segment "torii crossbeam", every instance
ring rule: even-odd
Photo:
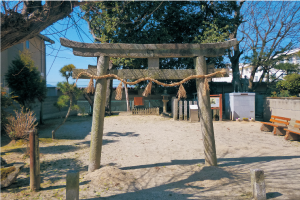
[[[207,75],[208,71],[206,64],[205,57],[214,57],[223,55],[227,49],[239,43],[236,39],[218,43],[198,44],[131,44],[115,43],[111,44],[107,43],[103,44],[95,43],[82,43],[69,40],[64,38],[59,38],[63,46],[73,48],[73,55],[88,57],[97,57],[97,68],[93,67],[89,67],[88,72],[99,76],[109,74],[115,74],[124,79],[136,79],[148,77],[155,79],[164,79],[168,80],[175,79],[184,79],[191,75]],[[106,86],[107,81],[104,78],[96,81],[96,87],[94,99],[93,118],[91,136],[89,172],[91,172],[101,167],[100,166],[103,131],[105,108]],[[197,79],[196,83],[200,117],[201,129],[203,137],[203,142],[205,150],[205,164],[216,166],[217,163],[214,133],[211,113],[210,100],[209,92],[203,93],[205,85],[203,79]],[[135,69],[119,70],[108,70],[109,61],[109,57],[136,58],[148,58],[148,69],[139,70]],[[171,58],[174,57],[193,57],[194,61],[195,69],[180,70],[166,69],[159,69],[159,58]],[[77,78],[77,75],[84,69],[76,69],[73,73],[73,77]],[[83,76],[79,78],[88,78]]]

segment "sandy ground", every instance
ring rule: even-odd
[[[72,117],[56,132],[57,140],[46,139],[51,137],[51,130],[59,123],[59,119],[46,121],[46,125],[40,127],[39,132],[41,140],[40,145],[41,179],[41,191],[34,193],[29,191],[29,159],[24,156],[26,145],[8,144],[6,139],[2,137],[1,146],[1,155],[9,163],[20,162],[27,163],[15,183],[1,191],[1,199],[65,199],[66,173],[70,170],[78,170],[80,174],[80,199],[192,199],[201,199],[205,200],[218,199],[251,199],[250,169],[255,168],[263,169],[265,173],[267,199],[289,199],[296,200],[300,199],[300,142],[294,141],[285,141],[283,137],[260,131],[261,124],[257,122],[244,122],[218,121],[214,122],[214,126],[218,163],[218,167],[209,167],[204,165],[204,153],[200,123],[192,123],[154,116],[136,116],[120,114],[119,116],[106,117],[105,122],[101,162],[102,167],[92,173],[87,173],[88,167],[91,123],[92,117]]]

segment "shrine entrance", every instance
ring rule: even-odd
[[[92,172],[100,167],[102,144],[103,130],[105,110],[106,85],[107,83],[106,78],[115,78],[126,84],[135,84],[141,81],[148,80],[150,85],[153,82],[168,87],[180,85],[186,81],[192,79],[196,79],[196,85],[200,116],[201,129],[203,137],[203,143],[205,151],[205,165],[217,166],[216,152],[211,110],[209,89],[207,79],[213,77],[222,76],[227,73],[221,70],[213,69],[213,73],[208,74],[208,66],[207,68],[205,57],[215,57],[223,55],[227,49],[237,44],[239,42],[235,39],[219,43],[197,44],[131,44],[115,43],[111,44],[91,43],[82,43],[69,40],[64,38],[60,38],[61,44],[66,47],[73,48],[73,55],[88,57],[97,57],[97,68],[90,67],[86,70],[82,69],[75,69],[73,73],[73,78],[88,79],[97,79],[95,91],[91,137],[89,164],[88,170]],[[108,69],[110,57],[131,58],[148,58],[148,69],[133,69],[111,70]],[[176,70],[174,69],[159,69],[159,58],[178,58],[180,57],[193,57],[195,69]],[[178,80],[184,79],[178,83],[164,84],[157,80]],[[133,82],[127,82],[126,79],[137,80]],[[147,86],[145,92],[147,93]]]

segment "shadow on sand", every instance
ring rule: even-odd
[[[300,156],[267,156],[263,157],[252,157],[230,158],[221,158],[217,160],[224,163],[219,165],[220,167],[207,166],[203,167],[200,171],[193,174],[186,178],[186,179],[175,182],[168,183],[154,187],[140,190],[136,189],[134,184],[128,188],[128,190],[126,193],[114,195],[109,197],[102,197],[88,198],[85,200],[108,199],[115,199],[113,200],[122,199],[132,199],[130,200],[139,199],[189,199],[194,198],[203,200],[220,199],[251,199],[251,188],[249,185],[249,191],[244,193],[239,196],[234,195],[234,194],[226,196],[220,194],[213,196],[208,197],[203,195],[203,193],[212,191],[219,190],[218,185],[206,187],[191,186],[189,184],[196,181],[213,180],[219,180],[223,178],[227,178],[230,179],[229,183],[225,183],[222,187],[234,183],[246,182],[249,183],[250,181],[250,176],[241,178],[235,180],[235,175],[230,173],[226,171],[221,167],[228,166],[232,166],[260,162],[269,162],[278,160],[299,159]],[[205,159],[196,159],[194,160],[173,160],[170,162],[158,163],[154,164],[133,166],[120,168],[120,169],[125,170],[148,168],[163,166],[180,165],[184,165],[203,164]],[[192,188],[199,189],[196,193],[191,193],[191,194],[173,191],[177,188],[184,189],[188,188]],[[282,194],[278,192],[268,192],[267,195],[267,199],[270,199],[282,196]],[[278,177],[283,177],[285,172],[278,172],[271,175]],[[219,176],[213,176],[216,172]]]

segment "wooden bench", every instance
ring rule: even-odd
[[[288,128],[289,122],[291,119],[292,118],[288,118],[277,116],[272,115],[270,121],[271,122],[262,122],[261,131],[272,132],[273,130],[273,134],[276,135],[285,135],[286,132],[283,130],[286,128]]]
[[[286,132],[285,139],[288,140],[299,140],[300,138],[300,120],[296,120],[295,123],[294,127],[292,128],[284,129]]]

